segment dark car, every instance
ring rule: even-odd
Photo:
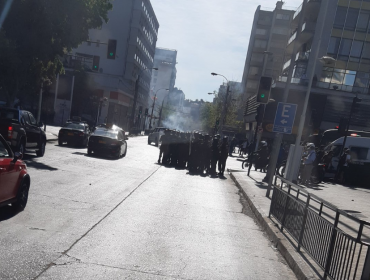
[[[125,131],[120,128],[116,126],[110,127],[97,127],[89,139],[87,152],[90,156],[93,153],[105,155],[110,156],[117,158],[124,157],[127,152],[127,144],[126,140],[128,140],[125,134]]]
[[[26,152],[36,152],[37,156],[41,157],[45,154],[46,138],[45,132],[40,128],[44,125],[42,122],[38,123],[32,113],[24,110],[20,110],[11,108],[0,108],[0,133],[11,147],[13,151],[18,151],[23,154]]]
[[[74,145],[86,147],[91,133],[90,128],[85,122],[73,121],[67,121],[67,122],[64,127],[61,128],[58,135],[58,143],[60,146],[64,143],[67,143],[69,145]]]
[[[2,136],[0,134],[0,206],[11,204],[18,211],[22,211],[26,207],[30,185],[30,177],[27,172],[26,164],[22,160],[22,154],[17,153],[14,155],[12,150]]]

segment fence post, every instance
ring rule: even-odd
[[[365,261],[363,271],[361,276],[361,280],[366,280],[370,279],[370,249],[368,246],[368,250],[367,252]]]
[[[285,203],[283,215],[281,223],[281,229],[279,230],[283,231],[285,220],[286,214],[287,212],[287,208],[289,199],[289,195],[291,186],[289,184],[288,194],[286,194],[286,201]]]
[[[326,280],[329,273],[330,268],[333,255],[334,247],[335,245],[337,232],[336,229],[338,225],[340,213],[339,213],[337,209],[335,220],[333,225],[333,229],[330,242],[328,254],[326,262],[324,275],[323,279]]]
[[[301,246],[304,233],[305,226],[307,218],[309,205],[310,199],[310,194],[308,194],[308,195],[305,207],[303,219],[302,224],[301,230],[298,242],[298,246],[297,251],[300,251],[300,248]]]

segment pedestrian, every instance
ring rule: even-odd
[[[329,170],[329,168],[331,165],[332,160],[333,156],[333,151],[330,150],[330,151],[324,153],[324,155],[322,157],[320,162],[324,164],[325,166],[325,171]]]
[[[303,163],[304,165],[302,173],[302,184],[309,184],[312,170],[313,166],[313,162],[314,163],[316,159],[316,155],[315,146],[313,143],[309,143],[308,145],[307,143],[307,154],[303,159]]]
[[[220,153],[218,165],[219,175],[222,176],[224,175],[224,172],[228,155],[228,138],[226,135],[223,139],[222,143],[220,147]]]
[[[160,147],[160,151],[159,156],[158,163],[163,163],[161,164],[166,165],[168,164],[169,156],[169,135],[169,130],[166,129],[164,133],[164,135],[162,135],[161,140],[162,143]],[[163,155],[163,159],[162,157]]]
[[[219,147],[218,145],[219,141],[217,136],[216,135],[213,139],[211,149],[211,164],[210,175],[214,176],[215,174],[216,176],[216,166],[219,159]]]
[[[336,181],[340,180],[343,184],[349,181],[348,170],[350,161],[351,161],[350,151],[347,147],[339,160],[338,165],[336,176]]]

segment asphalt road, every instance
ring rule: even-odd
[[[86,149],[58,146],[56,142],[49,142],[43,159],[29,155],[25,157],[31,178],[31,186],[28,205],[23,213],[15,214],[10,207],[0,208],[0,279],[283,279],[296,279],[283,259],[256,224],[250,211],[238,194],[238,190],[229,177],[222,179],[188,175],[187,171],[163,167],[157,164],[158,148],[148,145],[146,136],[129,139],[127,157],[115,160],[87,156]]]

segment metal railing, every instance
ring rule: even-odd
[[[370,280],[370,244],[363,241],[363,233],[364,227],[370,226],[369,222],[358,218],[338,208],[332,204],[307,191],[303,188],[279,176],[275,176],[275,183],[272,196],[269,217],[273,216],[281,225],[281,232],[284,228],[298,244],[297,249],[299,252],[302,247],[311,257],[324,271],[324,279],[351,279]],[[340,217],[344,217],[358,224],[358,229],[355,234],[348,234],[338,227]],[[324,207],[334,212],[333,222],[329,221],[331,216],[323,215]],[[311,202],[319,203],[319,208],[314,207]],[[277,186],[277,178],[281,181],[280,186]],[[287,186],[286,190],[283,188],[284,182]]]

